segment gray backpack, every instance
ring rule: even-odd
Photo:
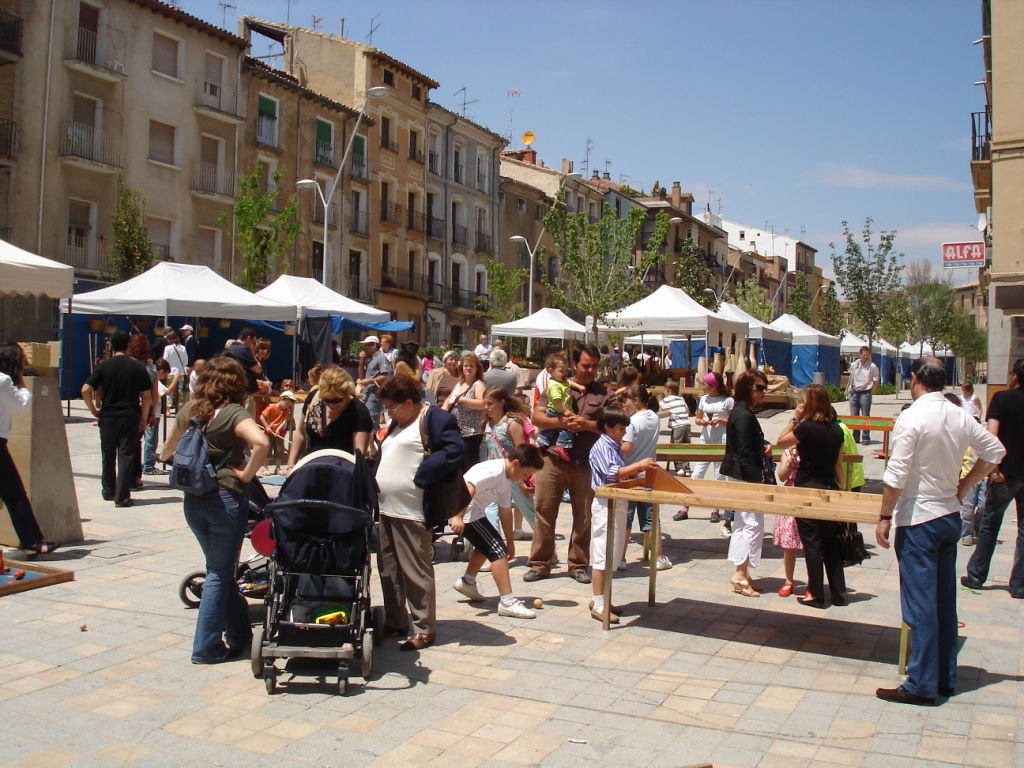
[[[226,465],[231,452],[227,452],[222,462],[214,467],[209,454],[209,446],[205,433],[205,426],[192,417],[188,430],[180,438],[176,448],[169,477],[169,485],[188,494],[199,496],[207,494],[217,489],[217,472]]]

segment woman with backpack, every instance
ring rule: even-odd
[[[184,518],[203,549],[207,573],[200,604],[191,659],[193,664],[215,664],[248,655],[252,634],[245,601],[235,585],[235,573],[248,519],[247,487],[269,455],[269,441],[247,410],[248,384],[246,373],[235,359],[224,356],[209,360],[188,403],[182,408],[171,428],[160,460],[170,462],[180,441],[190,430],[202,430],[206,438],[209,463],[216,467],[216,487],[202,494],[186,492],[184,496]],[[243,457],[246,449],[250,452],[248,461]],[[188,441],[193,443],[194,431]]]

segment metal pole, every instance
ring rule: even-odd
[[[534,276],[536,256],[536,251],[530,249],[529,242],[525,243],[530,258],[528,292],[528,316],[533,314]],[[529,358],[532,350],[532,336],[527,336],[526,357]],[[540,239],[539,237],[536,245],[539,247]],[[544,231],[542,227],[541,238]]]
[[[67,415],[70,419],[71,413],[72,373],[72,360],[71,347],[73,320],[73,295],[68,300],[68,306],[67,319],[65,323],[65,334],[63,355],[65,376],[67,389]]]
[[[329,257],[329,250],[327,240],[327,202],[332,200],[344,172],[346,163],[352,148],[357,131],[369,102],[369,96],[367,96],[357,117],[356,122],[351,133],[344,153],[342,157],[335,177],[326,196],[320,191],[321,196],[324,201],[324,268],[323,272],[324,284],[333,290],[331,283],[333,262]],[[342,229],[339,224],[339,231]]]

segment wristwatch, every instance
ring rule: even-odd
[[[879,518],[880,521],[891,520],[893,519],[893,515],[889,514],[890,515],[880,515]]]

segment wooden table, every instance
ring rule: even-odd
[[[784,392],[767,392],[761,405],[780,407],[787,409],[793,409],[797,402],[797,397],[795,393],[783,391]],[[699,401],[700,397],[706,393],[703,387],[680,387],[680,395],[689,395]]]
[[[839,417],[840,421],[852,430],[879,431],[883,433],[883,445],[880,457],[887,462],[889,457],[889,434],[893,431],[896,419],[887,417],[843,416]]]

